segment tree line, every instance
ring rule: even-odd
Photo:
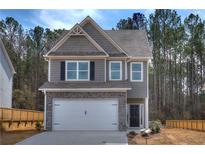
[[[205,98],[202,89],[204,83],[205,59],[205,21],[201,19],[199,15],[191,14],[184,19],[174,10],[156,10],[149,16],[148,20],[142,13],[134,13],[133,16],[126,19],[121,19],[117,24],[117,29],[140,29],[146,31],[152,48],[152,54],[153,58],[150,65],[149,78],[150,100],[149,98],[150,108],[150,118],[159,119],[163,120],[168,119],[197,119],[204,118],[205,105]]]
[[[197,119],[204,118],[205,104],[205,97],[203,93],[202,88],[204,82],[205,50],[204,46],[205,44],[205,21],[201,19],[199,15],[191,14],[184,19],[174,10],[155,10],[147,19],[143,13],[135,13],[130,17],[120,20],[113,29],[136,29],[146,31],[149,41],[153,58],[152,59],[149,68],[149,91],[150,117],[153,119],[159,119],[163,120],[168,119]],[[51,30],[47,28],[45,29],[39,26],[37,26],[29,30],[25,30],[20,23],[10,16],[5,19],[0,21],[0,37],[3,41],[12,61],[17,73],[14,77],[13,94],[13,106],[19,108],[24,108],[42,110],[43,108],[43,95],[37,90],[47,79],[47,63],[44,59],[43,56],[53,45],[58,38],[63,32],[63,29]]]
[[[5,46],[16,71],[13,81],[13,102],[12,106],[15,108],[34,109],[39,110],[43,110],[43,94],[37,90],[47,79],[47,63],[42,56],[49,50],[56,40],[61,34],[63,31],[63,29],[53,30],[47,29],[49,28],[44,29],[43,27],[37,26],[29,30],[25,30],[21,24],[16,20],[12,17],[8,17],[4,20],[0,20],[0,37],[4,43]]]

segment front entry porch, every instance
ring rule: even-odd
[[[146,119],[146,115],[149,115],[147,114],[146,113],[146,99],[142,98],[136,98],[132,99],[128,98],[127,103],[127,123],[128,129],[134,130],[137,129],[147,128],[146,123],[147,123]]]

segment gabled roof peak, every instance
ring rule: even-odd
[[[70,35],[86,35],[84,31],[81,26],[77,23],[71,30],[70,33]]]
[[[99,51],[100,53],[101,51],[104,55],[109,56],[101,46],[86,33],[83,29],[80,24],[76,23],[78,24],[75,24],[67,34],[52,48],[44,57],[50,56],[48,55],[52,52],[55,52],[70,36],[81,36],[79,35],[83,36],[82,35],[86,37]]]
[[[129,55],[113,40],[112,39],[109,35],[107,35],[103,29],[89,16],[87,16],[84,20],[80,22],[81,27],[82,27],[88,23],[88,22],[92,24],[102,35],[103,37],[104,35],[105,39],[107,39],[119,52],[127,56]]]
[[[11,61],[7,52],[4,45],[2,40],[0,38],[0,48],[2,48],[2,52],[3,52],[6,58],[12,73],[15,74],[16,73]]]

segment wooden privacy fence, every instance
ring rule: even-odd
[[[166,127],[171,128],[178,128],[187,129],[194,130],[205,131],[205,120],[166,120]]]
[[[9,123],[9,128],[12,124],[13,123],[18,123],[19,126],[22,122],[23,123],[26,125],[27,123],[31,123],[32,124],[38,121],[41,122],[43,122],[44,118],[44,113],[40,111],[30,110],[23,109],[7,108],[0,108],[0,122],[3,123]]]

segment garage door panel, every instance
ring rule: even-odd
[[[53,130],[118,130],[118,100],[116,99],[86,99],[82,100],[78,99],[55,99],[53,103]]]

